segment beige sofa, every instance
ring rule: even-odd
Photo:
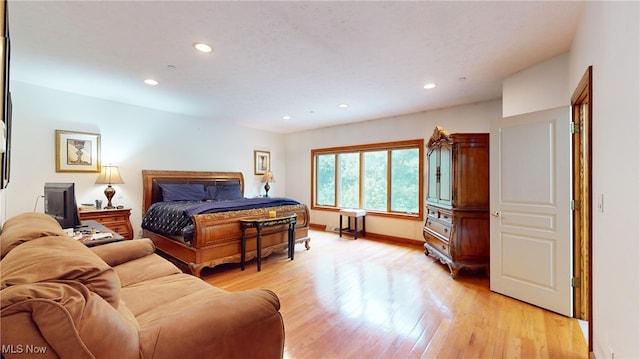
[[[241,292],[228,292],[214,287],[195,277],[183,273],[172,264],[154,253],[154,244],[148,239],[130,240],[89,248],[67,236],[55,220],[44,214],[28,213],[11,218],[4,224],[0,238],[0,264],[1,338],[2,354],[6,359],[28,357],[53,358],[282,358],[284,343],[284,328],[277,295],[268,290],[249,290]]]

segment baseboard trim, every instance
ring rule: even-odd
[[[363,239],[379,241],[412,246],[418,248],[423,248],[423,242],[414,240],[408,238],[398,237],[375,233],[369,232],[367,230],[365,237],[359,238],[357,239]],[[338,232],[332,231],[328,231],[326,225],[310,223],[309,225],[310,229],[321,231],[337,233]]]
[[[310,223],[309,225],[310,229],[318,230],[323,231],[325,231],[326,227],[326,225],[325,225]]]

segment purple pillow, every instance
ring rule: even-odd
[[[216,186],[217,188],[215,194],[214,200],[218,201],[243,199],[243,195],[241,189],[240,184],[234,184],[232,185],[228,185]]]
[[[210,200],[214,200],[218,187],[219,186],[206,186],[205,189],[205,199]]]
[[[160,189],[161,187],[163,197],[163,201],[184,201],[195,200],[199,201],[205,199],[205,190],[203,184],[160,184]]]

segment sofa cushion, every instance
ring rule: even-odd
[[[91,291],[96,293],[102,297],[116,309],[120,303],[120,281],[115,271],[83,244],[68,237],[51,236],[31,240],[16,247],[7,254],[2,260],[0,268],[0,290],[11,286],[58,280],[76,281],[84,285]]]
[[[42,237],[51,236],[66,236],[66,234],[57,221],[47,214],[41,213],[24,213],[8,219],[4,224],[0,236],[0,258],[4,257],[10,251],[17,246],[27,241]]]
[[[121,287],[124,288],[141,282],[148,281],[173,275],[173,274],[182,273],[182,271],[173,264],[153,252],[152,254],[132,260],[117,266],[113,267],[119,278],[121,283]]]
[[[140,328],[139,334],[142,358],[207,358],[211,357],[228,358],[281,358],[284,344],[284,329],[282,319],[279,312],[280,304],[278,297],[272,291],[255,289],[231,293],[210,285],[200,279],[188,274],[177,274],[135,284],[122,289],[122,297],[136,317]]]
[[[201,300],[211,301],[215,302],[215,298],[230,294],[227,291],[210,285],[198,278],[188,274],[180,273],[163,276],[151,280],[141,281],[131,285],[122,288],[121,293],[122,300],[127,302],[129,308],[139,321],[141,316],[166,315],[170,313],[174,313],[177,308],[190,308],[197,302]],[[138,299],[144,297],[144,301]]]
[[[140,329],[139,324],[135,316],[128,307],[125,302],[121,301],[117,309],[118,312],[123,318],[125,320],[131,325],[135,328],[136,332]]]
[[[12,286],[1,290],[1,333],[3,346],[13,345],[13,347],[27,344],[46,345],[47,357],[76,358],[139,358],[139,340],[137,323],[131,314],[127,314],[126,307],[121,310],[116,310],[99,296],[77,281],[56,281]]]

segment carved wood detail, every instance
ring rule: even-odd
[[[450,134],[438,125],[429,141],[428,158],[428,177],[427,216],[423,229],[425,254],[435,258],[448,266],[452,277],[456,277],[461,268],[489,270],[489,134]]]

